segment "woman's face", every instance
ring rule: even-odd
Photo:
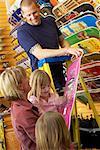
[[[21,85],[23,92],[28,93],[30,89],[29,82],[28,78],[27,77],[23,77],[21,84]]]

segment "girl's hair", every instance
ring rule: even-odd
[[[41,115],[36,124],[35,132],[36,136],[36,140],[37,150],[69,150],[70,148],[70,136],[66,125],[63,117],[57,112],[53,112],[49,111],[51,112],[47,112],[42,115]]]
[[[0,78],[0,91],[3,97],[4,96],[6,98],[11,99],[9,100],[14,100],[18,98],[21,98],[21,91],[19,89],[19,85],[21,82],[23,77],[26,77],[26,73],[24,69],[25,68],[23,68],[19,66],[15,67],[8,68],[3,72],[1,73]]]
[[[30,78],[29,82],[31,89],[29,93],[28,92],[28,97],[32,96],[33,95],[37,97],[39,100],[41,93],[41,88],[44,87],[49,84],[50,86],[51,82],[50,77],[49,76],[46,72],[42,70],[36,69],[36,70],[32,72]]]

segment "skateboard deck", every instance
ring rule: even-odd
[[[90,11],[86,11],[86,12],[81,13],[78,15],[77,15],[71,19],[63,23],[61,21],[60,24],[57,22],[57,26],[60,28],[66,25],[72,21],[76,19],[80,18],[87,15],[91,15],[97,18],[96,14],[95,13]]]
[[[100,40],[96,38],[91,38],[84,40],[77,43],[71,46],[75,48],[79,48],[83,49],[84,53],[85,54],[95,52],[99,52],[100,50]]]
[[[94,101],[98,101],[99,103],[100,99],[100,61],[99,57],[100,59],[100,55],[97,53],[96,53],[92,55],[91,53],[90,57],[91,56],[88,60],[89,62],[87,63],[86,61],[86,64],[81,65],[81,69],[80,67],[81,72],[81,76],[83,77],[86,84],[89,92],[91,93],[91,97],[92,97]],[[82,96],[82,97],[85,96],[84,90],[82,88],[81,84],[78,84],[78,89],[77,93],[79,97],[78,96],[79,100],[81,98],[80,96]],[[98,57],[99,61],[98,59],[96,62],[96,56],[99,55]],[[85,56],[88,57],[90,56]]]
[[[27,52],[23,52],[21,53],[16,55],[15,58],[17,62],[22,60],[23,59],[28,58],[27,54],[25,53]]]
[[[91,62],[100,61],[100,52],[92,52],[94,53],[89,53],[84,55],[82,58],[82,59],[81,63],[84,64]]]
[[[83,14],[83,13],[88,11],[89,12],[94,12],[94,7],[89,3],[82,3],[82,4],[75,8],[71,10],[59,18],[57,19],[56,20],[57,25],[59,26],[63,24],[65,24],[65,22],[69,22],[68,21],[73,19],[74,18],[75,18],[80,15]]]
[[[100,31],[100,20],[97,20],[96,23],[97,26]]]
[[[71,10],[76,8],[76,6],[81,6],[79,5],[85,2],[87,2],[94,6],[96,6],[96,5],[93,1],[89,0],[84,1],[86,0],[64,0],[64,1],[55,6],[52,11],[53,13],[56,17],[57,18],[58,18],[65,14]]]
[[[25,51],[24,50],[19,44],[18,46],[13,48],[13,51],[14,49],[17,53],[18,54]]]
[[[61,32],[64,33],[64,31],[67,35],[68,36],[69,36],[74,33],[78,32],[88,27],[92,27],[90,26],[96,27],[96,23],[97,19],[95,16],[91,15],[87,15],[83,16],[77,19],[70,21],[71,22],[66,25],[60,28]]]
[[[0,150],[6,150],[5,142],[4,133],[4,126],[2,116],[0,116]]]
[[[65,38],[65,40],[69,42],[70,44],[71,45],[72,45],[81,41],[85,40],[86,39],[90,39],[88,38],[94,37],[99,39],[100,37],[100,30],[99,32],[98,28],[94,27],[89,27],[77,33],[71,35]]]
[[[25,69],[30,68],[30,62],[28,58],[26,58],[22,59],[22,60],[17,62],[16,65],[21,66]]]
[[[99,79],[98,78],[100,79],[100,61],[96,61],[92,62],[92,59],[89,63],[81,65],[81,69],[80,67],[82,77],[85,79],[86,78],[87,79],[91,78],[89,79],[93,78],[95,79],[95,78]]]

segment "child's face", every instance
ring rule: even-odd
[[[50,85],[49,84],[45,86],[42,86],[41,89],[41,98],[47,99],[48,97],[49,99],[50,91]]]

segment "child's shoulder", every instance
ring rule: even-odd
[[[33,104],[37,104],[38,102],[38,100],[36,96],[33,95],[29,97],[28,100]]]

